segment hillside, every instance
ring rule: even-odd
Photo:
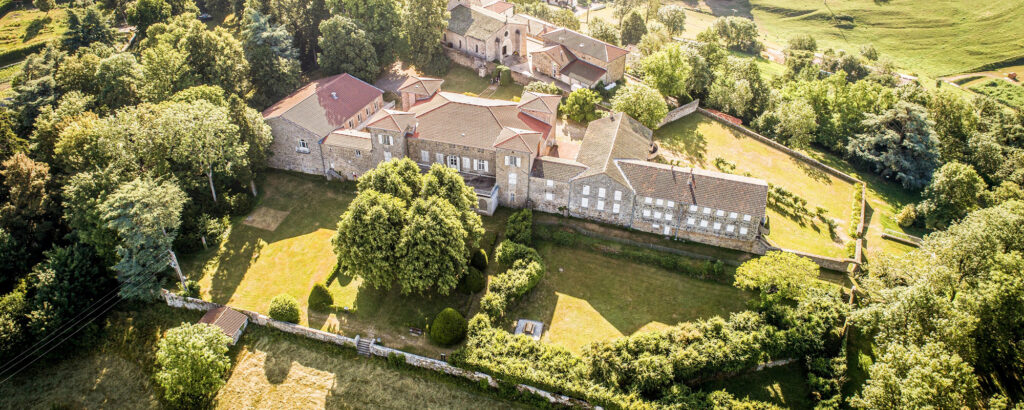
[[[685,2],[687,6],[708,11],[715,15],[735,15],[754,18],[770,43],[783,44],[795,34],[812,34],[821,46],[857,51],[862,44],[872,44],[884,55],[889,56],[908,71],[931,76],[938,76],[970,71],[980,66],[1024,56],[1024,37],[1021,32],[1024,22],[1024,0],[1014,0],[1003,2],[979,2],[964,0],[845,0],[841,1],[801,0],[698,0]],[[832,15],[840,17],[835,23]]]

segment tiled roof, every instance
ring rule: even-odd
[[[410,76],[397,88],[401,92],[409,92],[424,96],[429,96],[439,91],[444,80],[435,78]]]
[[[645,159],[650,152],[652,141],[652,131],[624,113],[614,113],[609,116],[593,121],[587,127],[576,161],[583,164],[589,168],[578,178],[601,174],[606,174],[626,187],[630,185],[614,163],[616,159]]]
[[[519,104],[520,108],[546,113],[556,113],[562,96],[556,95],[546,94],[529,91],[524,91]]]
[[[473,6],[468,6],[459,4],[450,11],[450,17],[447,29],[457,34],[481,40],[488,40],[496,32],[502,29],[506,25],[505,16],[486,9],[481,7]]]
[[[218,327],[229,337],[233,338],[241,331],[243,326],[247,323],[248,317],[243,314],[228,307],[224,306],[209,310],[197,323],[211,324]]]
[[[559,158],[547,156],[537,158],[534,162],[531,172],[532,177],[555,180],[561,182],[567,182],[574,178],[586,170],[586,166],[575,161]]]
[[[541,35],[544,40],[565,46],[574,53],[581,53],[592,57],[604,62],[610,62],[618,58],[627,55],[628,51],[624,49],[571,30],[565,28],[561,28]]]
[[[494,144],[494,147],[507,149],[535,154],[540,150],[539,145],[543,138],[541,133],[537,131],[505,127],[500,132]]]
[[[325,137],[322,143],[326,145],[342,147],[370,151],[372,148],[371,137],[368,132],[343,129],[337,130]]]
[[[386,109],[380,111],[368,120],[366,128],[375,128],[399,132],[406,131],[409,126],[415,122],[415,118],[413,113]]]
[[[765,181],[754,178],[710,171],[694,168],[686,168],[638,160],[618,160],[616,164],[629,181],[636,195],[672,200],[684,204],[694,204],[704,207],[751,215],[757,220],[764,216],[767,198],[768,186]]]
[[[594,83],[598,82],[605,74],[607,70],[589,63],[583,60],[577,59],[568,64],[561,70],[561,74],[583,81]]]
[[[512,8],[514,4],[499,0],[489,5],[485,6],[486,9],[496,13],[503,13]]]
[[[346,73],[313,81],[265,110],[263,114],[265,119],[282,117],[320,136],[325,136],[331,132],[345,126],[345,121],[354,116],[364,107],[383,94],[383,91],[361,80]]]
[[[475,97],[446,92],[440,92],[431,98],[418,103],[408,110],[415,114],[417,122],[415,137],[435,141],[489,150],[493,150],[503,129],[507,127],[538,132],[543,139],[547,139],[551,126],[520,112],[516,102]]]
[[[541,53],[547,55],[556,64],[561,67],[563,67],[578,59],[564,46],[556,44],[542,48],[532,53],[533,54]],[[549,73],[549,67],[539,67],[539,69],[546,73]]]

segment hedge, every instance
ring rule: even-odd
[[[544,270],[542,266],[538,261],[533,261],[526,258],[515,261],[513,267],[495,278],[490,282],[487,293],[481,300],[481,308],[494,318],[499,318],[504,316],[509,305],[532,289],[540,280],[543,276]]]
[[[506,225],[505,235],[507,239],[520,244],[526,245],[530,245],[532,241],[532,227],[533,221],[531,209],[523,209],[512,214],[507,220]]]
[[[31,55],[39,52],[43,50],[47,43],[38,43],[23,47],[0,52],[0,66],[5,66],[19,62]]]
[[[467,329],[467,322],[461,313],[450,307],[443,310],[436,316],[429,329],[429,336],[431,341],[436,344],[444,346],[449,346],[459,342],[464,339]]]
[[[517,261],[523,259],[528,259],[540,263],[542,260],[536,250],[525,245],[511,241],[507,239],[500,243],[495,253],[495,258],[502,266],[511,267]]]
[[[862,202],[864,189],[863,188],[863,183],[856,183],[854,189],[855,189],[852,207],[849,230],[848,234],[852,238],[858,238],[862,237],[863,233],[858,231],[859,225],[861,220]]]
[[[481,291],[486,287],[487,281],[486,275],[481,271],[472,266],[468,268],[467,272],[460,280],[460,282],[457,288],[461,293],[468,294],[474,294]]]

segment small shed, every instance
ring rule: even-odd
[[[232,345],[236,344],[244,331],[248,323],[248,317],[241,313],[226,306],[222,306],[208,311],[198,322],[213,325],[219,327],[228,337],[232,339]]]
[[[524,319],[519,319],[516,323],[515,335],[524,334],[533,338],[539,341],[543,333],[544,325],[542,322]]]

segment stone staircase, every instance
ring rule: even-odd
[[[357,353],[362,356],[371,356],[371,347],[374,343],[372,337],[368,337],[366,338],[359,338],[357,341]]]

